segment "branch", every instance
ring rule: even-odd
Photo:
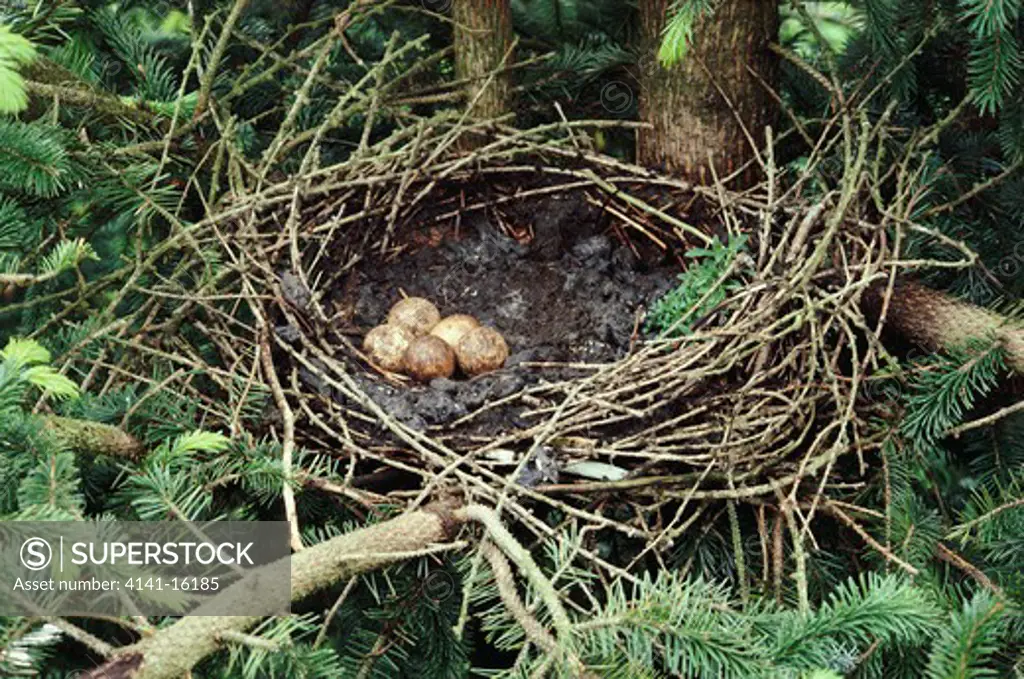
[[[852,518],[844,512],[834,502],[826,501],[822,507],[825,512],[834,516],[860,536],[862,540],[881,554],[889,561],[896,564],[910,575],[918,575],[920,570],[899,557],[876,540]]]
[[[294,414],[285,397],[272,360],[268,333],[268,329],[264,327],[260,350],[261,354],[260,360],[266,374],[266,379],[271,388],[277,407],[282,416],[283,426],[282,457],[282,469],[284,476],[282,495],[291,538],[291,547],[296,553],[304,548],[301,537],[294,493],[292,486],[293,477],[292,460],[295,443],[295,419]]]
[[[95,88],[90,84],[80,79],[76,74],[45,58],[40,58],[25,70],[25,90],[32,95],[48,99],[57,99],[63,103],[90,108],[97,112],[114,117],[122,117],[138,123],[153,124],[158,123],[158,114],[126,97],[124,98],[106,93]]]
[[[545,576],[528,551],[522,547],[500,521],[493,509],[479,505],[470,505],[456,513],[459,518],[476,521],[484,525],[493,541],[517,565],[537,591],[540,598],[549,610],[560,641],[566,643],[571,636],[571,624],[566,611],[552,582]]]
[[[964,345],[970,340],[993,336],[1006,352],[1008,368],[1024,375],[1024,329],[1013,319],[913,282],[904,281],[896,284],[893,289],[885,324],[916,343],[932,350],[949,349]],[[885,283],[869,288],[862,299],[866,309],[877,316],[884,300]]]
[[[375,525],[355,530],[307,548],[291,556],[291,595],[294,602],[316,591],[352,577],[410,557],[436,543],[450,541],[459,523],[453,514],[454,505],[438,503]],[[135,644],[117,650],[114,659],[102,666],[82,675],[80,679],[177,679],[188,673],[205,658],[221,649],[225,640],[236,639],[263,618],[259,616],[210,616],[202,614],[205,607],[214,606],[220,610],[235,597],[251,597],[252,577],[260,577],[258,572],[230,586],[214,600],[174,624]]]
[[[501,523],[493,509],[478,505],[459,507],[457,500],[437,503],[384,522],[356,530],[304,549],[291,556],[291,601],[298,601],[316,591],[375,569],[426,553],[434,544],[443,543],[450,549],[464,545],[452,542],[459,525],[471,521],[483,524],[491,540],[516,564],[530,582],[551,614],[558,639],[541,630],[536,637],[546,651],[550,651],[552,642],[557,642],[561,652],[571,640],[572,626],[553,583],[542,572],[530,555]],[[276,577],[276,569],[255,570],[231,586],[214,599],[172,625],[137,643],[114,651],[111,660],[102,666],[82,675],[81,679],[176,679],[188,673],[205,658],[221,649],[226,641],[241,639],[247,630],[259,623],[263,616],[206,615],[203,611],[231,609],[233,600],[251,597],[253,588],[259,589],[261,576]],[[507,564],[492,547],[483,547],[498,572]],[[569,652],[567,659],[582,676],[585,668],[580,660]]]
[[[982,571],[942,543],[940,541],[937,545],[936,554],[940,559],[949,563],[960,569],[966,573],[981,585],[988,589],[999,598],[1005,599],[1005,592],[997,585]]]
[[[51,415],[42,416],[43,428],[65,446],[77,452],[92,455],[103,455],[134,460],[140,459],[146,452],[142,443],[130,434],[116,427],[101,423]]]
[[[214,81],[221,61],[226,51],[228,42],[231,36],[234,27],[250,0],[236,0],[226,20],[219,38],[215,46],[200,85],[200,89],[192,121],[198,121],[205,111],[208,105]]]
[[[551,635],[530,612],[522,601],[517,592],[514,578],[508,562],[501,550],[496,547],[493,542],[485,541],[480,547],[482,553],[489,563],[493,572],[500,597],[514,619],[519,623],[528,639],[544,652],[553,655],[558,652],[558,646],[556,641]]]

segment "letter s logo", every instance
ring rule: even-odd
[[[33,571],[38,571],[48,567],[52,559],[52,550],[48,542],[42,538],[34,537],[26,540],[23,544],[20,551],[20,557],[22,562],[25,567]]]

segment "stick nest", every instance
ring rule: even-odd
[[[589,151],[581,123],[523,131],[494,127],[474,152],[457,151],[477,130],[456,124],[416,127],[413,139],[389,152],[358,153],[342,164],[312,169],[225,202],[208,221],[231,272],[209,282],[195,303],[204,308],[198,328],[218,347],[231,372],[221,378],[230,402],[240,403],[258,393],[274,400],[269,426],[285,439],[286,457],[295,446],[328,454],[331,481],[301,470],[310,483],[369,505],[386,499],[421,503],[434,495],[454,493],[495,502],[505,498],[511,511],[540,535],[550,530],[527,505],[546,504],[586,523],[650,540],[680,532],[701,513],[678,510],[670,525],[655,527],[619,521],[601,510],[601,499],[612,496],[645,508],[720,499],[753,500],[806,485],[816,494],[831,483],[855,484],[885,432],[867,421],[874,411],[864,389],[886,355],[859,301],[865,289],[892,281],[900,265],[901,233],[926,230],[909,219],[914,196],[900,194],[882,210],[873,188],[896,172],[911,172],[912,154],[902,168],[882,167],[875,152],[885,120],[871,126],[838,116],[827,124],[805,174],[785,188],[771,157],[761,157],[767,182],[741,194],[718,186],[698,188]],[[401,251],[412,225],[446,224],[479,210],[545,193],[574,193],[600,204],[618,231],[675,250],[706,245],[710,233],[745,233],[753,245],[707,293],[708,297],[730,277],[744,282],[682,338],[643,338],[624,358],[608,364],[576,366],[572,377],[531,383],[441,427],[413,427],[393,417],[365,388],[365,376],[400,389],[413,388],[367,364],[352,333],[339,332],[350,312],[326,302],[360,265]],[[487,414],[505,407],[523,413],[518,426],[482,431],[473,425]],[[831,190],[812,186],[824,157],[845,163]],[[677,205],[702,205],[703,223],[690,225]],[[477,187],[498,181],[517,189],[498,199]],[[234,406],[228,424],[238,428],[239,405]],[[617,471],[602,480],[600,469]]]
[[[188,225],[165,213],[177,229],[154,253],[141,253],[137,271],[145,273],[172,256],[178,259],[173,275],[137,292],[149,296],[134,317],[110,329],[131,352],[119,375],[155,374],[152,388],[176,393],[200,411],[204,428],[271,436],[282,443],[284,472],[300,486],[337,494],[364,506],[397,501],[413,508],[438,495],[459,494],[472,501],[501,506],[540,538],[553,533],[540,508],[551,508],[580,525],[618,531],[661,550],[719,500],[760,502],[787,495],[813,508],[829,486],[856,488],[885,435],[866,389],[888,358],[877,338],[881,320],[867,317],[860,301],[866,290],[883,288],[883,305],[900,270],[937,264],[901,255],[907,237],[934,241],[946,251],[943,267],[970,266],[975,258],[965,247],[915,222],[917,177],[929,169],[928,149],[944,122],[900,147],[891,144],[889,117],[837,106],[835,116],[815,122],[816,140],[798,123],[794,129],[812,149],[797,177],[777,166],[769,150],[757,156],[765,181],[748,191],[730,191],[727,177],[709,187],[696,187],[593,151],[588,132],[624,122],[561,122],[521,131],[494,120],[477,124],[451,112],[413,119],[373,145],[365,142],[343,161],[321,167],[319,144],[334,118],[296,138],[285,125],[256,167],[227,150],[231,186],[208,207],[206,219]],[[448,226],[477,212],[553,194],[572,195],[600,207],[609,227],[644,247],[671,253],[709,245],[713,234],[746,235],[752,247],[704,295],[708,300],[730,280],[740,281],[709,314],[685,319],[692,331],[669,339],[641,337],[626,355],[611,363],[575,365],[559,379],[534,380],[442,426],[417,427],[392,416],[367,387],[368,382],[408,390],[399,378],[376,371],[359,352],[360,336],[345,327],[351,316],[336,294],[359,268],[402,253],[413,227]],[[479,426],[502,408],[516,410],[515,426]],[[301,156],[289,177],[275,169],[280,155]],[[122,337],[133,319],[141,330],[131,338]],[[609,507],[632,506],[632,520]],[[294,517],[294,502],[287,487],[284,501]],[[654,526],[640,517],[662,516]]]

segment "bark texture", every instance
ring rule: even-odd
[[[44,416],[43,421],[46,430],[65,445],[76,452],[92,455],[105,455],[138,460],[146,453],[145,449],[140,441],[117,427],[100,423],[56,416]]]
[[[1006,353],[1008,366],[1017,373],[1024,374],[1024,328],[1020,323],[999,314],[914,282],[906,281],[895,284],[887,312],[886,325],[913,342],[930,350],[940,350],[964,345],[968,340],[994,337],[999,341]],[[869,314],[877,318],[882,306],[885,286],[879,285],[869,289],[862,300]]]
[[[653,127],[638,132],[637,156],[640,163],[700,184],[712,183],[711,166],[722,179],[754,157],[754,151],[743,129],[747,129],[758,149],[765,143],[763,128],[774,121],[776,107],[768,92],[751,70],[774,88],[778,74],[778,58],[769,48],[769,43],[777,38],[779,25],[777,3],[764,0],[722,0],[713,16],[698,21],[685,60],[668,68],[662,66],[657,57],[670,0],[638,0],[644,49],[640,64],[639,117]],[[760,169],[755,165],[729,185],[735,188],[750,186],[759,179]]]
[[[467,80],[467,95],[469,103],[476,100],[473,110],[474,115],[481,118],[493,118],[507,113],[511,108],[511,96],[507,75],[499,74],[490,79],[491,74],[495,71],[501,69],[513,37],[510,5],[508,0],[454,0],[453,7],[455,61],[457,79]]]

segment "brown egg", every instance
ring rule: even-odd
[[[464,314],[456,314],[443,319],[431,329],[430,334],[440,338],[447,343],[454,349],[458,344],[462,337],[469,331],[480,326],[479,322],[472,316]]]
[[[389,324],[402,326],[412,331],[414,335],[418,337],[427,334],[440,320],[440,314],[435,305],[425,298],[417,297],[408,297],[394,305],[390,311],[388,317]]]
[[[386,370],[393,372],[398,372],[404,369],[404,354],[408,346],[416,338],[411,331],[401,326],[386,324],[373,327],[365,337],[363,343],[363,350],[375,364]]]
[[[420,381],[426,382],[436,378],[444,378],[449,377],[454,373],[456,361],[453,349],[445,342],[439,338],[432,335],[426,335],[413,340],[405,351],[404,360],[406,373]]]
[[[509,354],[508,346],[501,334],[492,328],[481,326],[469,331],[463,336],[456,349],[456,353],[459,365],[467,375],[472,376],[481,374],[496,370],[502,367]]]

